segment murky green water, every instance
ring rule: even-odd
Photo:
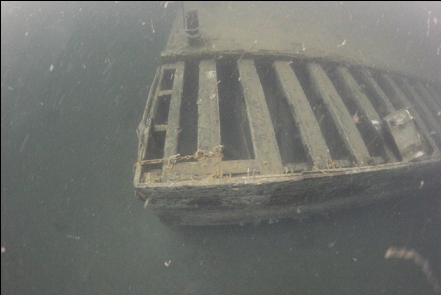
[[[166,5],[162,2],[134,3],[28,3],[2,2],[1,71],[1,209],[1,294],[431,294],[433,289],[420,267],[410,260],[383,258],[390,246],[413,248],[429,262],[434,277],[441,277],[441,227],[440,193],[421,190],[421,194],[394,203],[300,221],[282,221],[271,224],[219,227],[202,227],[171,229],[160,224],[155,215],[134,197],[132,182],[138,142],[135,130],[141,118],[148,90],[159,63],[160,52],[165,45],[173,18],[173,12],[180,7],[178,2]]]

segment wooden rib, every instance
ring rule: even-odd
[[[274,66],[278,80],[283,90],[292,115],[300,132],[301,138],[310,166],[320,169],[326,169],[328,161],[331,157],[325,141],[310,105],[296,76],[290,65],[285,61],[275,61]]]
[[[436,100],[441,100],[439,97],[436,97],[431,94],[431,91],[434,95],[433,89],[429,86],[424,86],[420,81],[416,82],[416,86],[419,90],[424,99],[427,103],[432,112],[437,118],[438,122],[441,122],[441,115],[438,115],[439,112],[441,112],[441,108],[436,102]]]
[[[146,157],[148,142],[152,126],[152,120],[155,107],[157,100],[157,94],[159,90],[160,86],[159,80],[161,81],[164,71],[162,67],[158,68],[153,81],[151,88],[150,88],[146,104],[141,122],[138,126],[137,131],[139,139],[138,156],[138,160],[144,160]]]
[[[245,100],[247,113],[250,124],[251,135],[255,153],[255,157],[261,166],[260,171],[264,174],[283,173],[283,168],[278,147],[268,108],[265,99],[263,90],[253,60],[242,59],[238,61],[238,65],[243,93]]]
[[[320,65],[311,63],[307,66],[310,74],[313,90],[321,97],[329,112],[335,124],[340,136],[348,150],[357,164],[361,166],[368,165],[371,160],[371,158],[366,146],[345,105],[325,72]]]
[[[199,80],[198,105],[198,150],[211,150],[215,147],[221,144],[220,126],[219,115],[218,83],[216,74],[213,77],[213,73],[216,73],[216,65],[214,60],[202,60],[199,65]]]
[[[148,95],[147,100],[142,119],[137,129],[137,133],[139,142],[138,147],[138,161],[144,160],[146,156],[147,145],[148,143],[148,139],[151,127],[151,120],[150,116],[151,108],[153,101],[155,100],[154,96],[158,84],[159,78],[161,72],[160,68],[158,68]],[[135,168],[134,179],[134,186],[137,187],[141,181],[142,173],[142,166],[136,164]]]
[[[336,72],[337,76],[345,94],[356,106],[359,114],[363,116],[372,129],[381,141],[385,152],[390,161],[396,162],[397,160],[389,146],[385,144],[385,139],[382,130],[381,120],[378,114],[374,108],[365,94],[361,90],[359,85],[350,73],[347,67],[337,67]]]
[[[364,68],[359,70],[361,80],[364,85],[370,89],[382,108],[384,108],[387,110],[387,114],[391,114],[396,111],[395,110],[389,99],[386,95],[372,76],[370,72],[366,69],[365,70]]]
[[[424,137],[428,142],[435,152],[439,152],[438,146],[430,135],[430,133],[426,125],[420,116],[411,103],[395,82],[389,75],[385,74],[381,74],[381,79],[385,82],[384,87],[388,88],[389,91],[394,98],[396,100],[400,101],[403,107],[410,109],[416,121],[418,126],[423,134]]]
[[[429,127],[437,134],[441,137],[441,127],[434,116],[433,115],[428,107],[421,97],[414,89],[410,84],[406,78],[401,78],[402,84],[403,82],[403,87],[407,92],[409,96],[413,97],[413,101],[419,106],[424,114],[425,122],[429,123]]]
[[[180,62],[176,64],[175,69],[173,83],[173,87],[171,92],[171,96],[167,122],[166,127],[166,134],[164,148],[164,158],[168,158],[172,156],[177,154],[178,146],[178,133],[179,129],[180,113],[184,80],[184,62]],[[163,165],[167,165],[166,163]]]

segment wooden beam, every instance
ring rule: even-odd
[[[359,70],[361,80],[364,85],[370,89],[382,108],[386,109],[387,114],[391,114],[396,111],[395,110],[389,99],[367,69],[363,68]]]
[[[264,174],[283,173],[283,167],[281,162],[281,158],[267,104],[266,103],[264,93],[253,60],[241,59],[238,63],[239,74],[245,100],[247,113],[250,124],[251,135],[253,143],[256,160],[260,163],[261,167],[260,171]]]
[[[359,115],[363,116],[363,120],[368,124],[375,133],[377,137],[381,140],[385,152],[390,161],[395,162],[398,160],[395,156],[392,151],[386,143],[385,145],[386,140],[384,137],[382,126],[382,121],[374,108],[367,97],[361,89],[357,82],[350,73],[347,67],[340,67],[342,66],[336,68],[336,74],[338,78],[346,97],[350,99],[356,106]]]
[[[351,155],[358,165],[363,166],[368,165],[372,160],[365,144],[357,128],[354,123],[352,118],[342,100],[326,73],[320,65],[313,63],[307,65],[314,91],[320,96],[328,110],[335,124],[340,136]]]
[[[441,127],[425,102],[421,97],[414,89],[412,85],[410,85],[410,84],[406,78],[401,78],[402,84],[403,82],[403,87],[408,94],[409,96],[413,97],[413,99],[414,103],[420,107],[424,115],[425,121],[425,122],[430,123],[428,124],[432,131],[433,130],[439,136],[441,136]]]
[[[136,130],[139,142],[138,153],[138,161],[143,160],[146,158],[147,147],[150,134],[152,128],[153,106],[156,102],[157,98],[156,94],[158,90],[158,83],[163,75],[163,71],[160,66],[160,68],[158,68],[156,73],[151,87],[150,88],[145,108],[144,107],[143,117]]]
[[[435,94],[430,86],[424,86],[420,81],[416,81],[416,86],[419,90],[425,101],[427,102],[428,106],[433,112],[437,118],[438,122],[441,122],[441,115],[438,115],[439,112],[441,112],[441,106],[438,105],[437,101],[441,103],[441,98],[439,97],[434,96]]]
[[[201,60],[199,66],[199,88],[197,105],[198,103],[198,142],[197,146],[198,150],[203,150],[210,151],[221,144],[219,109],[218,86],[216,71],[216,65],[214,60]]]
[[[312,110],[308,100],[294,72],[288,62],[284,61],[275,61],[274,66],[277,77],[285,96],[295,123],[300,133],[303,146],[307,155],[307,158],[310,166],[320,169],[324,169],[328,168],[328,160],[331,160],[330,153],[317,121]]]
[[[173,86],[171,92],[171,96],[167,122],[166,127],[166,133],[164,149],[164,158],[168,158],[172,156],[177,154],[178,146],[178,136],[180,116],[181,103],[183,90],[184,78],[184,62],[180,62],[176,64],[174,75]],[[167,165],[165,162],[163,166]]]

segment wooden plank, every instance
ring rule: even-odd
[[[434,96],[435,94],[433,90],[430,86],[424,86],[419,80],[417,83],[416,81],[416,86],[422,95],[424,99],[427,103],[429,107],[433,112],[437,118],[438,122],[441,122],[441,115],[438,115],[439,112],[441,112],[441,108],[436,101],[441,101],[439,97]],[[434,94],[432,96],[431,92],[432,93]]]
[[[164,96],[171,95],[173,94],[173,90],[161,90],[158,92],[158,96]]]
[[[260,174],[260,166],[257,160],[231,160],[229,161],[224,161],[223,164],[223,172],[228,178],[228,175],[233,174],[231,175],[238,174],[245,174],[245,172],[247,176],[252,176]]]
[[[146,159],[146,154],[149,136],[152,126],[152,120],[153,112],[152,107],[157,98],[156,94],[158,86],[158,82],[159,82],[163,72],[160,67],[158,68],[148,95],[146,105],[144,110],[142,119],[138,126],[136,130],[139,142],[138,153],[138,161]]]
[[[363,166],[368,165],[372,160],[365,144],[347,109],[326,73],[320,65],[313,63],[307,65],[310,75],[313,88],[322,99],[327,108],[346,147],[358,165]]]
[[[168,124],[153,124],[153,131],[156,132],[166,132],[168,127]]]
[[[430,133],[426,125],[418,113],[413,106],[413,105],[408,99],[395,82],[389,75],[385,74],[381,74],[381,78],[384,82],[384,87],[388,88],[389,91],[394,98],[396,100],[400,101],[403,107],[411,110],[414,117],[416,121],[418,126],[422,132],[424,137],[428,142],[434,151],[437,152],[439,151],[438,147],[433,139],[430,135]]]
[[[199,150],[211,150],[215,147],[221,144],[219,109],[218,89],[217,85],[218,83],[216,73],[216,65],[214,60],[202,60],[199,65],[199,77],[198,108],[198,144],[197,146]]]
[[[397,161],[397,159],[387,144],[385,144],[386,140],[384,137],[381,123],[382,121],[374,108],[367,97],[361,89],[357,82],[350,73],[347,67],[340,67],[342,66],[336,68],[336,73],[340,83],[346,96],[356,105],[358,114],[363,117],[363,121],[370,125],[372,131],[373,129],[376,135],[381,140],[385,152],[390,161],[395,162]]]
[[[221,157],[206,157],[197,161],[180,160],[173,164],[167,163],[163,166],[162,173],[163,179],[162,177],[161,182],[177,182],[187,180],[193,180],[214,179],[218,179],[222,178],[224,174],[222,165],[229,161],[221,162]],[[246,168],[244,171],[246,172]]]
[[[137,186],[141,183],[142,167],[143,166],[137,165],[136,165],[135,168],[134,177],[134,181],[133,183],[135,187],[139,187]]]
[[[424,190],[435,192],[441,190],[441,184],[438,180],[441,172],[441,162],[440,157],[435,156],[428,159],[423,159],[419,162],[405,163],[394,163],[378,166],[338,169],[334,172],[328,171],[305,172],[300,174],[288,175],[279,175],[273,178],[256,176],[254,180],[252,176],[245,181],[242,177],[221,179],[223,181],[204,181],[180,183],[160,183],[142,184],[138,189],[145,196],[152,198],[149,205],[160,217],[171,223],[194,224],[202,225],[251,221],[258,219],[276,219],[290,217],[310,216],[312,214],[321,214],[335,210],[354,208],[358,206],[377,203],[381,201],[392,200],[398,201],[402,198],[415,195],[422,191],[418,184],[415,185],[415,176],[418,175],[418,179],[424,179]],[[347,190],[350,183],[350,191]]]
[[[387,110],[387,114],[391,114],[396,111],[395,110],[389,99],[367,69],[364,68],[359,70],[361,80],[364,85],[370,89],[382,108],[384,108]]]
[[[326,169],[328,165],[328,160],[332,160],[325,141],[308,100],[294,72],[288,62],[284,61],[275,61],[274,66],[278,80],[283,90],[293,118],[300,133],[302,142],[310,165],[319,169]]]
[[[210,178],[230,178],[230,174],[233,179],[236,175],[245,176],[256,176],[261,174],[260,165],[256,160],[238,160],[222,161],[222,168],[218,164],[215,170],[209,170],[210,168],[211,162],[207,160],[215,160],[216,157],[208,159],[194,162],[182,161],[168,167],[166,171],[166,180],[169,181],[198,180]],[[207,173],[208,169],[211,174]]]
[[[221,144],[220,119],[219,109],[218,86],[217,88],[218,83],[216,71],[216,61],[212,60],[201,60],[199,66],[199,85],[197,105],[198,105],[198,138],[197,145],[198,151],[213,151],[219,148]],[[205,157],[197,161],[199,178],[203,178],[204,174],[207,177],[217,177],[222,175],[221,162],[222,164],[222,157],[219,157]]]
[[[254,147],[255,157],[261,166],[262,174],[283,173],[283,168],[274,130],[262,87],[253,60],[242,59],[238,61],[238,67],[240,75],[241,83],[246,104],[247,113],[250,124],[251,135]]]
[[[422,98],[421,97],[414,89],[410,84],[406,78],[400,78],[403,83],[404,90],[408,92],[408,95],[413,97],[413,101],[419,106],[424,114],[425,121],[429,123],[429,127],[437,134],[441,137],[441,127]]]
[[[184,78],[184,62],[180,62],[176,64],[174,75],[172,92],[169,109],[168,116],[168,120],[166,126],[166,134],[164,148],[164,158],[168,158],[177,154],[178,146],[178,136],[180,116],[181,103],[183,90]],[[167,165],[167,163],[163,163],[163,171]]]

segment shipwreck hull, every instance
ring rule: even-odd
[[[302,84],[297,77],[294,62],[285,60],[260,63],[266,73],[272,72],[272,77],[261,76],[253,60],[245,59],[241,61],[231,61],[226,65],[217,65],[215,60],[168,63],[160,68],[149,96],[143,120],[138,130],[139,140],[139,161],[135,167],[135,186],[138,197],[152,208],[164,223],[183,225],[206,225],[240,223],[287,218],[298,218],[339,209],[370,204],[393,198],[413,195],[424,189],[440,189],[441,167],[439,130],[438,101],[428,93],[437,91],[417,80],[383,73],[364,68],[352,68],[333,63],[323,66],[315,62],[298,61],[305,74]],[[221,83],[230,77],[237,81],[235,86],[230,80],[228,89],[223,89]],[[226,112],[225,99],[233,112]],[[425,94],[426,102],[418,92]],[[386,88],[390,96],[381,91]]]
[[[197,184],[190,182],[185,182],[178,185],[168,185],[142,188],[140,197],[147,195],[150,199],[149,204],[160,218],[163,223],[171,225],[200,225],[237,224],[260,221],[275,221],[282,218],[303,218],[318,214],[323,214],[333,211],[368,205],[396,198],[402,198],[417,195],[421,196],[425,193],[435,189],[439,189],[439,178],[441,174],[441,158],[435,160],[409,164],[385,164],[374,168],[340,169],[330,172],[305,173],[298,175],[285,175],[262,177],[244,177],[240,180],[230,179],[226,180],[222,179],[201,181]]]
[[[175,32],[162,55],[162,61],[151,87],[143,117],[137,130],[139,144],[134,183],[137,196],[168,225],[212,225],[251,222],[284,218],[297,218],[409,196],[428,190],[441,190],[441,87],[434,81],[393,71],[367,67],[338,57],[321,58],[296,51],[264,50],[260,48],[216,50],[203,35],[187,44],[185,38]]]

